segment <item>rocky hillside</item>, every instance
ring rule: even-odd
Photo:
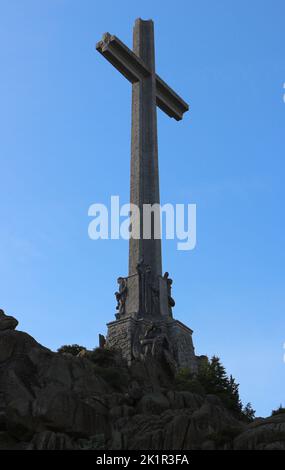
[[[17,321],[0,310],[0,449],[138,449],[142,450],[241,449],[285,449],[285,414],[281,413],[266,419],[258,419],[248,424],[234,416],[217,396],[190,392],[177,387],[175,379],[165,365],[157,361],[136,362],[132,367],[127,367],[116,352],[100,349],[90,352],[82,351],[76,356],[66,353],[55,353],[42,346],[27,334],[16,330]]]

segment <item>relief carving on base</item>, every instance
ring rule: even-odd
[[[154,358],[162,361],[173,371],[175,371],[177,367],[176,361],[174,360],[173,351],[167,333],[166,328],[162,323],[150,322],[147,327],[142,328],[144,329],[137,328],[137,333],[134,337],[132,351],[134,358],[143,361],[151,360]]]

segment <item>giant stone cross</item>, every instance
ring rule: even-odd
[[[153,218],[151,222],[151,237],[144,238],[143,206],[147,204],[151,205],[160,203],[159,185],[157,130],[157,106],[168,115],[178,121],[182,119],[183,115],[189,108],[188,104],[179,96],[155,73],[154,25],[152,20],[146,21],[137,18],[133,33],[133,52],[115,36],[105,32],[101,41],[97,43],[96,49],[132,83],[132,114],[131,159],[130,202],[140,209],[139,237],[129,239],[129,276],[118,279],[119,290],[116,294],[118,303],[116,321],[108,324],[107,342],[112,346],[120,348],[129,361],[137,355],[143,340],[139,340],[142,336],[155,336],[157,328],[173,337],[185,332],[189,350],[193,349],[191,336],[192,331],[180,322],[172,319],[172,309],[174,302],[171,296],[171,280],[166,272],[162,277],[161,238],[154,235],[161,229],[156,226],[159,222]]]

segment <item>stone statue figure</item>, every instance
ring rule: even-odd
[[[169,278],[169,273],[167,272],[165,272],[164,276],[163,276],[167,283],[168,304],[169,308],[169,312],[172,317],[172,309],[175,305],[175,301],[172,296],[172,286],[173,280]]]
[[[174,372],[176,368],[176,363],[174,359],[173,354],[167,334],[163,325],[156,324],[151,322],[150,326],[146,330],[144,336],[140,338],[141,350],[141,359],[145,360],[153,358],[160,359]]]
[[[151,267],[145,263],[142,257],[136,267],[139,276],[140,290],[139,288],[140,294],[140,305],[141,313],[151,313],[151,292],[150,288],[151,282]]]
[[[137,266],[137,271],[139,275],[140,289],[140,303],[142,312],[151,315],[156,315],[159,311],[159,291],[157,283],[157,280],[153,278],[152,272],[150,266],[144,263],[144,259],[142,257]]]
[[[160,295],[159,288],[153,279],[150,285],[151,297],[151,312],[154,316],[160,313],[160,307],[159,303]]]
[[[127,282],[125,278],[121,277],[119,277],[117,281],[119,286],[119,291],[115,292],[115,295],[117,302],[116,310],[118,310],[118,312],[116,315],[116,319],[120,319],[123,314],[125,313],[125,306],[127,295]]]

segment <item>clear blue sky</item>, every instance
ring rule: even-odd
[[[252,402],[259,415],[265,415],[285,401],[285,365],[283,358],[285,337],[284,162],[285,89],[284,30],[285,4],[283,0],[207,0],[145,1],[2,0],[0,6],[0,97],[1,219],[0,242],[0,307],[18,318],[22,329],[53,350],[65,343],[79,343],[92,348],[98,344],[97,335],[106,331],[105,324],[114,318],[116,278],[127,273],[127,241],[91,241],[88,237],[88,207],[95,202],[108,203],[111,195],[120,195],[122,203],[129,202],[129,174],[131,85],[95,51],[94,46],[105,30],[115,34],[131,46],[133,21],[138,17],[154,19],[156,30],[156,60],[158,73],[191,104],[191,111],[180,124],[158,112],[161,189],[162,203],[197,203],[197,249],[189,252],[178,252],[174,241],[163,242],[164,269],[169,271],[174,280],[173,293],[176,300],[175,316],[193,328],[197,354],[219,355],[229,372],[237,378],[243,400]]]

